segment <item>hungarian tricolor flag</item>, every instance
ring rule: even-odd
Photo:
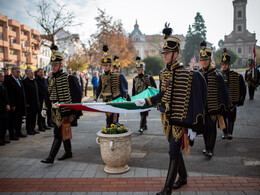
[[[126,99],[120,98],[116,99],[110,102],[94,103],[81,103],[63,104],[59,104],[60,106],[64,106],[73,109],[77,110],[81,110],[93,112],[114,113],[131,113],[144,112],[152,109],[157,105],[139,107],[135,105],[135,101],[139,99],[144,99],[151,96],[155,95],[160,92],[159,91],[159,90],[152,88],[147,88],[146,90],[139,94],[132,97],[130,102],[125,100]]]

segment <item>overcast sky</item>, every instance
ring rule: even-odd
[[[82,26],[70,29],[71,33],[79,33],[82,41],[86,43],[90,35],[96,31],[95,21],[94,19],[98,14],[97,8],[99,8],[106,11],[105,12],[115,20],[121,19],[125,29],[129,34],[134,28],[135,21],[138,20],[139,28],[145,35],[161,34],[165,21],[170,22],[175,34],[181,34],[186,35],[189,26],[193,23],[197,12],[200,12],[204,19],[207,30],[207,41],[212,43],[217,47],[218,42],[220,39],[224,39],[224,35],[230,34],[233,29],[233,7],[232,0],[57,0],[66,4],[67,4],[67,8],[77,16],[78,21],[82,23]],[[41,31],[40,27],[28,15],[24,8],[34,11],[38,0],[0,0],[0,13],[8,17],[37,30]],[[260,26],[259,22],[260,16],[260,0],[248,0],[247,5],[247,29],[252,33],[256,33],[257,44],[259,45],[260,33]]]

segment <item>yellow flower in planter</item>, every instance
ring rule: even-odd
[[[128,131],[125,127],[126,126],[122,126],[118,127],[117,125],[113,124],[112,123],[110,128],[103,127],[103,132],[101,133],[108,134],[119,134],[124,133]]]

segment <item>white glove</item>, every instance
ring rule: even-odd
[[[196,136],[196,132],[193,132],[192,129],[188,129],[188,135],[190,138],[190,140],[194,140]]]
[[[59,102],[57,102],[53,104],[52,107],[56,109],[59,107]]]
[[[146,101],[145,103],[145,99],[140,99],[135,101],[136,106],[140,106],[140,107],[145,105]]]
[[[97,101],[93,101],[93,103],[97,103]]]
[[[45,118],[46,118],[47,112],[46,110],[42,110],[41,113],[42,117]]]

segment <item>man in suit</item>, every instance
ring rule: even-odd
[[[48,84],[45,78],[44,77],[44,70],[41,68],[40,67],[37,71],[37,75],[35,80],[36,80],[38,88],[39,100],[39,105],[41,109],[43,107],[43,102],[46,100],[48,92],[47,90]],[[38,130],[41,131],[45,131],[45,129],[51,129],[46,125],[45,120],[46,119],[41,116],[41,110],[40,111],[39,109],[37,122],[38,126]]]
[[[10,143],[10,141],[6,141],[5,138],[6,132],[8,125],[8,113],[10,109],[10,105],[8,96],[6,87],[3,82],[4,80],[4,72],[0,72],[0,145],[5,145],[5,143]]]
[[[30,135],[35,135],[35,133],[39,133],[37,130],[37,132],[35,131],[35,127],[37,112],[39,112],[39,104],[38,89],[37,84],[34,78],[34,74],[32,70],[33,69],[28,69],[25,71],[27,76],[26,79],[23,80],[24,90],[25,88],[26,106],[27,115],[26,118],[26,126],[27,134]]]
[[[22,134],[21,130],[22,124],[22,117],[25,116],[25,102],[26,102],[23,85],[20,79],[21,71],[19,67],[13,67],[11,76],[7,77],[5,81],[9,97],[11,110],[10,112],[9,119],[9,127],[10,139],[12,140],[16,140],[20,139],[17,137],[26,137],[26,135]]]

